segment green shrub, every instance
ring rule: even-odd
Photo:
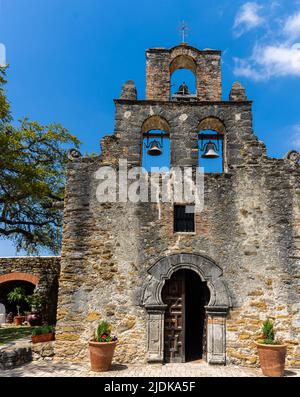
[[[272,321],[268,318],[268,319],[264,321],[262,331],[263,335],[263,339],[262,343],[265,344],[275,344],[275,338],[274,325]]]
[[[20,316],[20,306],[19,304],[26,300],[26,292],[24,288],[22,287],[15,287],[14,289],[7,294],[7,299],[9,303],[16,303],[16,305],[18,316]]]
[[[54,330],[52,326],[48,326],[48,325],[46,326],[35,328],[32,330],[32,336],[43,335],[41,334],[46,334],[54,332]]]
[[[37,292],[32,295],[26,297],[26,302],[30,305],[32,310],[35,311],[39,312],[42,310],[43,306],[45,303],[45,298],[38,292]]]
[[[116,336],[112,337],[111,334],[111,327],[109,323],[106,321],[104,320],[100,322],[95,332],[95,341],[98,342],[108,342],[117,341],[117,337]]]

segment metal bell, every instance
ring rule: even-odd
[[[217,152],[217,148],[215,144],[211,141],[205,145],[205,150],[202,156],[200,157],[210,159],[216,158],[218,158],[220,157],[218,153]]]
[[[150,147],[148,151],[147,150],[148,155],[153,156],[160,156],[162,153],[162,151],[160,147],[161,146],[159,142],[157,140],[153,140],[150,144],[149,147]]]

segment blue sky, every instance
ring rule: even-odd
[[[81,152],[99,152],[99,141],[105,135],[114,131],[114,109],[113,98],[119,97],[122,85],[128,79],[134,80],[137,86],[139,98],[143,99],[145,94],[145,49],[152,47],[171,47],[181,43],[177,25],[184,19],[189,25],[190,30],[187,40],[189,44],[201,49],[208,48],[223,50],[222,65],[223,99],[227,99],[233,81],[240,80],[246,88],[248,98],[254,100],[254,129],[257,136],[266,143],[269,156],[281,157],[291,148],[300,149],[300,1],[286,0],[245,1],[217,0],[0,0],[0,47],[0,64],[6,49],[6,60],[10,65],[7,90],[15,119],[27,116],[42,123],[59,122],[80,138],[83,143]],[[16,254],[14,248],[6,241],[0,241],[0,256]]]

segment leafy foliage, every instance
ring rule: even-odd
[[[54,332],[54,328],[52,326],[48,326],[48,325],[46,326],[35,328],[32,330],[32,336],[35,336],[45,334],[52,333]]]
[[[113,338],[111,335],[111,328],[110,324],[106,321],[104,320],[100,322],[95,332],[95,341],[100,342],[110,342],[115,341],[118,339],[114,336]]]
[[[0,236],[12,240],[18,251],[22,249],[29,254],[36,254],[42,249],[48,249],[54,253],[58,253],[60,248],[62,221],[62,208],[56,205],[63,200],[66,177],[67,150],[69,145],[78,148],[80,141],[59,124],[42,125],[27,118],[20,120],[17,127],[9,124],[10,119],[9,108],[3,91],[4,75],[2,70],[0,85],[0,145],[1,149],[0,170]]]
[[[262,331],[264,340],[263,338],[262,344],[275,344],[275,338],[274,325],[272,321],[268,318],[265,322],[264,320]]]
[[[4,92],[4,88],[3,88],[6,82],[5,78],[6,72],[6,68],[2,67],[0,67],[0,119],[4,122],[9,122],[11,118],[10,115],[10,107]]]
[[[39,293],[37,292],[32,295],[26,297],[26,301],[32,308],[32,310],[37,311],[39,311],[38,312],[42,310],[43,306],[45,303],[45,298]]]
[[[18,304],[23,302],[26,300],[26,293],[24,288],[20,287],[17,287],[8,293],[7,298],[8,302],[17,304],[16,306],[17,307],[18,315],[20,315],[19,309],[20,311],[20,307]]]

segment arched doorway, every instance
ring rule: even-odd
[[[141,305],[145,307],[148,315],[147,361],[150,363],[162,363],[164,360],[164,323],[165,313],[168,306],[163,300],[162,292],[167,282],[171,279],[173,275],[182,270],[190,270],[198,275],[197,284],[197,290],[204,284],[199,284],[199,278],[209,289],[209,301],[205,308],[207,319],[204,323],[203,335],[207,334],[207,362],[210,364],[226,364],[226,320],[227,314],[231,306],[231,298],[227,287],[223,278],[223,270],[212,259],[204,255],[198,254],[180,253],[166,256],[160,259],[148,269],[149,276],[145,282],[143,292],[141,298]],[[205,334],[205,325],[208,331]],[[202,352],[205,353],[205,347]],[[205,307],[202,302],[201,306]]]
[[[164,322],[164,362],[186,362],[204,358],[206,354],[206,316],[205,307],[208,303],[210,298],[210,293],[206,282],[202,282],[198,274],[191,270],[183,269],[174,273],[168,281],[167,279],[162,291],[162,298],[167,307],[165,311]]]
[[[14,290],[15,288],[20,287],[24,289],[26,296],[32,295],[36,286],[36,285],[28,281],[20,280],[13,280],[1,283],[0,284],[0,302],[4,305],[6,310],[6,314],[10,313],[11,311],[15,316],[17,313],[16,304],[8,301],[7,296],[10,292]],[[30,310],[31,309],[29,304],[25,301],[24,302],[20,302],[20,313],[23,313]]]

